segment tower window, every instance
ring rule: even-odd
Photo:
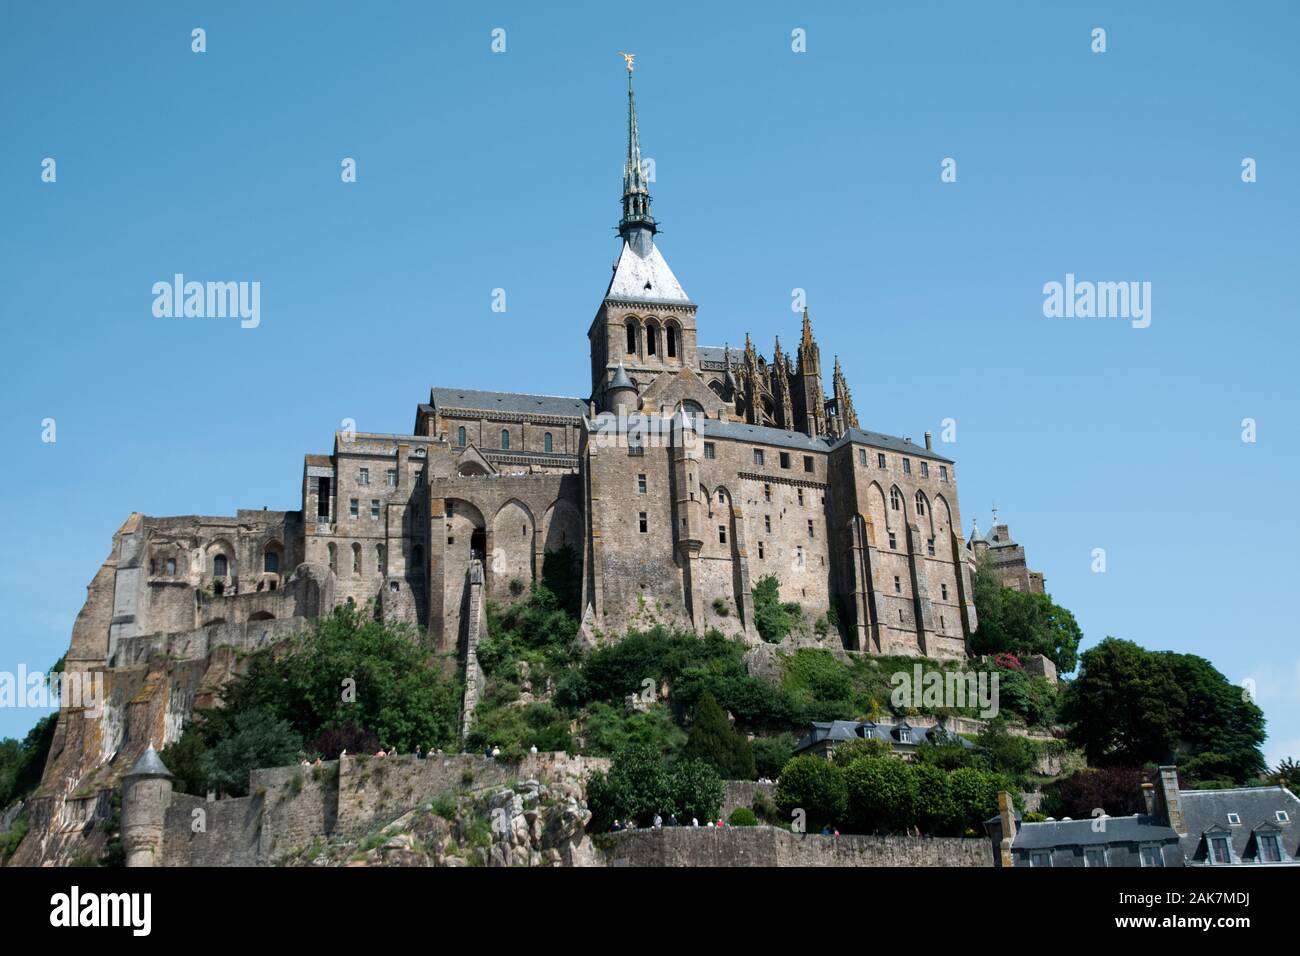
[[[638,490],[638,494],[647,494],[647,476],[644,474],[638,474],[637,478]]]
[[[770,484],[764,484],[764,497],[766,501],[771,501],[771,488]]]
[[[761,540],[758,543],[758,558],[763,561],[764,558],[764,544]]]
[[[725,492],[719,490],[718,495],[718,502],[721,506],[726,504]]]
[[[948,596],[948,587],[946,583],[941,583],[941,593],[942,599],[947,600]]]
[[[641,512],[639,515],[639,531],[642,533],[648,533],[648,516],[646,512]]]
[[[228,572],[228,564],[226,556],[222,554],[218,554],[214,557],[213,568],[214,577],[225,577]]]
[[[549,454],[553,452],[553,436],[551,432],[545,432],[543,438],[543,446],[544,452]]]
[[[800,568],[804,567],[804,550],[802,546],[796,546],[796,567]]]
[[[940,481],[947,482],[948,478],[948,474],[946,466],[941,465],[939,471],[940,469]]]
[[[770,533],[771,531],[771,526],[770,515],[765,515],[764,518],[765,532]]]
[[[723,525],[718,525],[718,536],[720,544],[727,544],[726,531],[726,527]]]
[[[637,340],[636,325],[634,321],[628,321],[626,325],[626,351],[628,355],[635,355],[637,352]]]
[[[896,593],[901,593],[901,578],[898,576],[894,576],[893,583],[894,581],[894,589]]]
[[[352,544],[353,560],[353,571],[354,575],[361,575],[361,547],[359,543]]]
[[[457,432],[457,445],[463,448],[466,444],[466,428],[463,426],[459,426]]]
[[[715,459],[716,455],[716,448],[714,443],[710,442],[705,442],[703,447],[704,449],[704,458],[710,460]]]
[[[814,523],[812,519],[808,519],[807,524],[807,528],[809,538],[815,537]]]
[[[797,489],[797,502],[799,506],[803,506],[804,502],[803,488],[799,488],[801,489]]]
[[[676,327],[669,324],[666,328],[666,346],[667,356],[673,358],[677,356],[677,340]]]
[[[888,532],[888,538],[889,548],[896,551],[897,543],[896,533],[892,530]]]

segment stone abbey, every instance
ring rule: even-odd
[[[579,564],[584,635],[590,639],[657,621],[701,631],[711,628],[757,643],[751,587],[768,574],[779,579],[782,600],[803,608],[802,638],[867,653],[963,658],[976,623],[970,583],[976,549],[962,540],[954,463],[934,450],[928,432],[922,444],[861,428],[844,371],[835,359],[826,392],[820,351],[806,310],[793,354],[776,341],[769,360],[747,338],[739,350],[699,344],[697,310],[657,246],[629,69],[627,154],[624,168],[620,255],[589,330],[591,380],[583,398],[435,386],[416,410],[410,434],[337,432],[332,453],[305,455],[299,511],[239,511],[235,517],[131,518],[121,527],[74,630],[70,659],[88,667],[122,664],[152,635],[194,635],[205,644],[234,629],[245,644],[251,624],[271,639],[291,621],[319,615],[340,602],[374,603],[378,614],[426,628],[442,650],[471,654],[485,601],[510,602],[538,577],[549,552]]]

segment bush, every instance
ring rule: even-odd
[[[916,824],[925,834],[938,835],[957,833],[958,813],[952,794],[948,772],[935,765],[918,762],[913,768],[917,791],[916,802]]]
[[[779,581],[775,575],[768,575],[759,580],[752,589],[755,625],[761,637],[769,643],[780,643],[788,634],[801,615],[801,610],[798,604],[793,602],[784,604],[780,603]]]
[[[730,609],[727,603],[723,599],[719,598],[713,601],[712,606],[714,613],[719,616],[724,618],[729,616]]]
[[[1014,779],[1022,788],[1026,778],[1035,767],[1039,752],[1037,745],[1029,739],[1008,733],[1004,720],[998,719],[989,723],[977,739],[977,743],[984,755],[992,771],[1006,774]]]
[[[758,819],[752,810],[742,807],[737,807],[730,815],[727,819],[727,823],[732,826],[739,827],[752,827],[758,825]]]
[[[1044,787],[1044,811],[1058,819],[1067,816],[1076,819],[1090,818],[1094,809],[1101,808],[1110,816],[1125,816],[1135,813],[1145,813],[1145,803],[1141,796],[1141,785],[1145,778],[1144,772],[1137,767],[1113,767],[1100,769],[1084,769]]]
[[[726,715],[711,693],[706,691],[701,697],[696,710],[695,721],[683,752],[687,758],[703,760],[715,768],[724,779],[748,780],[755,778],[755,762],[748,739],[732,730]]]
[[[997,813],[997,794],[1004,780],[994,773],[973,768],[961,768],[950,773],[948,780],[955,813],[954,822],[959,832],[970,830],[982,832],[982,823]]]
[[[704,761],[687,759],[679,761],[667,776],[667,788],[669,795],[669,808],[678,814],[679,821],[694,818],[702,820],[711,820],[717,817],[725,795],[725,785],[714,769]]]
[[[916,824],[918,795],[917,781],[909,764],[894,757],[863,757],[854,761],[844,772],[848,795],[848,818],[857,833],[894,833],[906,831]]]
[[[843,770],[819,756],[795,756],[782,769],[776,790],[775,800],[784,820],[789,821],[796,810],[804,810],[807,830],[812,833],[824,825],[836,823],[844,817],[848,803],[848,794]]]

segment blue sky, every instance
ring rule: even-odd
[[[6,342],[0,352],[6,532],[0,544],[0,670],[48,666],[66,649],[72,623],[115,530],[132,510],[158,515],[297,507],[302,453],[330,451],[332,431],[348,416],[363,430],[405,431],[432,384],[586,395],[589,373],[586,333],[615,259],[625,115],[624,49],[634,51],[643,152],[655,161],[660,247],[698,308],[701,343],[795,341],[791,289],[804,288],[824,357],[841,356],[864,428],[917,437],[954,417],[961,512],[986,527],[993,502],[1092,644],[1109,634],[1208,657],[1232,680],[1254,679],[1269,722],[1268,760],[1300,755],[1300,645],[1289,608],[1300,523],[1286,496],[1298,463],[1295,374],[1300,73],[1294,70],[1295,5],[1207,3],[435,4],[257,4],[6,4],[0,36],[0,284]],[[261,326],[242,330],[233,319],[155,319],[150,288],[179,271],[194,279],[261,282]],[[1043,285],[1068,274],[1098,281],[1150,281],[1152,324],[1043,317]],[[39,714],[0,709],[0,735],[21,735]],[[340,183],[342,158],[357,159],[358,183]],[[191,53],[191,28],[206,28],[208,52]],[[1258,182],[1241,183],[1242,158],[1258,161]],[[957,183],[939,182],[944,157],[957,160]],[[1090,52],[1092,28],[1107,29],[1107,52]],[[57,160],[57,183],[40,182],[43,158]],[[1240,440],[1244,417],[1258,421],[1258,442]],[[40,441],[44,418],[57,419],[57,443]],[[492,289],[506,289],[507,312],[491,312]],[[506,30],[506,53],[491,52],[492,29]],[[793,29],[806,30],[807,53],[791,51]],[[1097,547],[1107,550],[1107,573],[1090,570]]]

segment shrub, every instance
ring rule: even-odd
[[[741,827],[752,827],[758,825],[758,819],[752,810],[744,807],[738,807],[731,813],[727,819],[727,823],[732,826]]]
[[[905,831],[915,824],[918,795],[916,779],[909,764],[894,757],[864,757],[854,761],[844,772],[848,796],[848,814],[853,827],[860,833]]]
[[[952,795],[948,772],[931,764],[917,763],[913,768],[916,785],[916,825],[925,833],[933,835],[957,833],[958,811]]]
[[[963,768],[951,772],[948,779],[955,812],[954,822],[960,833],[968,829],[980,830],[984,821],[997,813],[997,794],[1003,779],[990,772],[973,768]]]
[[[713,601],[712,606],[714,613],[721,617],[729,617],[730,608],[724,599],[718,598]]]
[[[793,602],[784,604],[780,603],[779,582],[775,575],[768,575],[759,580],[752,588],[754,607],[755,626],[764,640],[770,643],[780,643],[788,634],[801,615],[799,605]]]
[[[808,830],[812,831],[841,820],[847,809],[848,797],[844,771],[821,757],[808,755],[793,757],[781,771],[776,790],[775,801],[785,820],[789,820],[796,809],[804,810]]]

